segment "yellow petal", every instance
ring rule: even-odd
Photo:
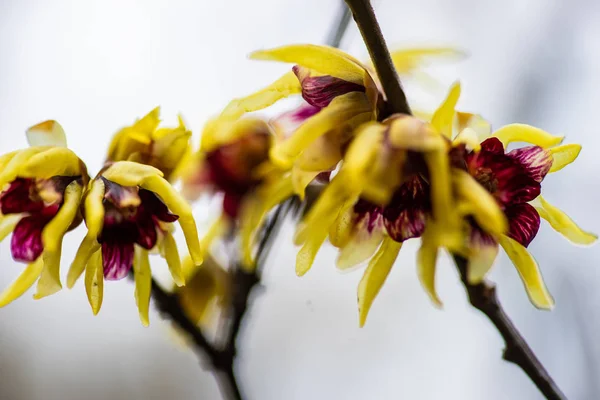
[[[552,166],[550,167],[549,173],[557,172],[574,161],[575,161],[579,154],[581,150],[581,145],[577,144],[568,144],[550,148],[549,150],[553,158]]]
[[[9,162],[19,153],[21,152],[21,150],[17,150],[9,153],[3,154],[0,158],[0,171],[4,171]]]
[[[558,145],[563,141],[564,137],[560,136],[555,136],[538,128],[524,124],[511,124],[503,127],[493,133],[491,137],[495,137],[501,141],[505,147],[512,142],[526,142],[543,148],[547,148]]]
[[[342,168],[344,172],[355,178],[359,181],[365,179],[365,171],[371,166],[378,154],[378,150],[382,145],[385,133],[388,128],[384,125],[377,122],[368,122],[357,128],[354,139],[350,144],[345,155]]]
[[[476,131],[470,128],[465,128],[459,133],[453,141],[454,144],[465,144],[467,148],[477,152],[481,149],[480,139]]]
[[[267,50],[260,50],[255,52],[250,55],[250,59],[277,61],[297,64],[307,68],[312,69],[320,73],[333,76],[347,81],[363,85],[366,70],[357,60],[345,53],[333,47],[305,44],[298,44],[279,47]]]
[[[86,236],[83,240],[78,249],[75,258],[70,267],[67,277],[67,286],[70,290],[79,278],[85,269],[91,256],[100,249],[100,245],[95,237]]]
[[[23,216],[23,214],[10,214],[5,216],[0,215],[0,241],[4,240],[9,234],[13,232],[14,229]]]
[[[337,131],[330,131],[316,139],[299,154],[294,165],[305,171],[318,172],[333,170],[338,163],[342,158],[342,137]]]
[[[295,74],[291,70],[273,83],[257,92],[245,97],[232,100],[225,108],[221,114],[221,118],[232,119],[236,119],[240,117],[245,113],[260,110],[268,107],[276,102],[293,94],[301,93],[301,86]]]
[[[437,307],[441,307],[442,305],[435,288],[435,277],[438,249],[434,239],[432,241],[431,233],[426,230],[422,238],[422,243],[417,255],[417,270],[419,279],[423,287],[433,303]]]
[[[371,260],[359,284],[358,289],[359,323],[360,327],[364,327],[369,311],[374,300],[378,294],[386,279],[395,261],[403,244],[396,242],[390,238],[386,237],[377,252]]]
[[[31,127],[27,129],[26,134],[28,142],[30,146],[46,146],[67,147],[67,142],[65,133],[61,125],[57,121],[51,120],[47,120]]]
[[[149,175],[139,183],[139,186],[155,193],[159,196],[171,212],[179,216],[178,221],[183,231],[190,255],[195,263],[202,264],[202,255],[195,221],[193,217],[191,208],[189,204],[166,180],[159,176],[155,175]]]
[[[137,186],[146,179],[152,177],[162,177],[163,173],[159,170],[151,166],[129,161],[120,161],[113,164],[103,172],[102,176],[111,181],[123,186]]]
[[[478,284],[483,280],[493,265],[498,253],[499,249],[497,244],[487,244],[485,245],[472,243],[470,249],[470,254],[468,260],[467,277],[469,284]]]
[[[31,157],[37,154],[48,150],[50,147],[32,147],[16,152],[12,157],[8,157],[4,160],[5,164],[3,168],[0,172],[0,189],[17,178],[22,167]]]
[[[463,130],[468,128],[473,130],[476,134],[479,142],[481,142],[488,138],[491,134],[491,124],[484,118],[478,114],[469,113],[457,111],[456,114],[457,125],[456,127],[458,132],[462,132]]]
[[[172,277],[174,281],[177,286],[184,286],[185,284],[184,276],[182,270],[181,262],[176,242],[170,232],[165,232],[163,239],[163,244],[164,256],[166,260]]]
[[[585,245],[589,245],[595,242],[598,237],[597,235],[583,230],[568,216],[562,211],[549,203],[540,195],[533,201],[531,203],[535,208],[541,218],[545,219],[551,226],[554,229],[570,241],[576,244]]]
[[[452,139],[452,130],[455,113],[455,109],[461,93],[461,89],[460,82],[456,82],[451,87],[447,97],[434,113],[431,123],[435,130],[449,139]]]
[[[547,289],[538,266],[535,260],[527,250],[526,248],[516,241],[504,235],[500,237],[500,243],[516,268],[522,280],[531,301],[536,307],[543,309],[550,309],[554,306],[554,301]]]
[[[222,146],[230,144],[240,139],[251,135],[262,134],[271,135],[271,130],[268,124],[263,119],[246,117],[238,120],[229,120],[222,117],[210,120],[206,123],[202,133],[200,147],[201,151],[205,152],[209,152]]]
[[[33,285],[40,275],[42,271],[43,265],[42,257],[38,257],[37,260],[27,266],[18,278],[6,289],[0,294],[0,307],[4,307],[19,297]]]
[[[463,58],[465,57],[465,53],[461,50],[449,47],[430,48],[424,48],[402,49],[391,52],[392,61],[399,75],[409,74],[416,72],[415,69],[425,64],[430,60],[446,59],[451,60]]]
[[[227,216],[222,213],[211,225],[200,241],[200,245],[203,252],[208,253],[212,245],[218,238],[223,236],[227,233],[230,228],[230,222]],[[187,277],[188,275],[184,275]]]
[[[303,276],[310,269],[319,250],[327,236],[327,231],[322,230],[318,231],[315,230],[311,236],[309,236],[302,247],[299,251],[296,258],[296,274],[299,276]]]
[[[389,124],[388,140],[393,147],[404,150],[408,150],[421,152],[438,150],[446,148],[446,142],[436,131],[432,129],[430,125],[425,123],[414,117],[402,115],[402,116],[391,118],[385,121]]]
[[[383,231],[382,229],[374,228],[372,232],[368,232],[366,226],[358,225],[355,229],[348,242],[340,250],[336,263],[337,268],[341,270],[348,269],[361,263],[370,258],[376,251],[384,238]]]
[[[498,235],[507,232],[508,228],[508,222],[504,214],[493,197],[465,171],[453,169],[452,176],[455,191],[459,199],[469,205],[468,209],[483,230],[493,235]]]
[[[103,285],[104,279],[103,270],[102,251],[99,250],[92,254],[86,268],[85,281],[86,293],[94,315],[97,315],[101,307],[103,299]]]
[[[32,156],[28,161],[24,163],[19,173],[19,177],[32,178],[48,179],[55,176],[78,176],[82,174],[82,162],[72,151],[66,148],[56,147],[37,154]]]
[[[140,318],[142,325],[146,327],[149,326],[149,307],[151,290],[152,278],[150,267],[148,251],[138,246],[135,246],[135,256],[133,265],[135,284],[135,296]]]
[[[160,106],[157,106],[142,118],[135,122],[132,128],[136,131],[143,133],[149,136],[157,129],[160,123]]]
[[[307,120],[296,130],[292,136],[282,142],[275,145],[271,150],[270,154],[271,158],[275,163],[283,168],[287,168],[291,167],[293,160],[305,149],[319,137],[334,129],[338,128],[351,118],[364,114],[366,122],[370,117],[370,106],[367,99],[362,92],[351,92],[334,98],[329,105]]]
[[[300,200],[304,200],[306,187],[309,185],[320,172],[318,171],[307,171],[300,168],[295,164],[292,169],[292,180],[294,188],[294,193],[300,197]]]
[[[345,203],[340,209],[336,218],[329,231],[329,241],[334,246],[340,248],[346,245],[350,239],[353,232],[355,216],[356,216],[353,209],[354,205],[354,201]]]

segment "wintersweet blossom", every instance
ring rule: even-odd
[[[179,126],[172,128],[160,127],[160,108],[158,106],[132,125],[120,129],[113,137],[109,146],[107,162],[126,161],[133,161],[152,166],[160,170],[164,175],[165,179],[171,181],[176,178],[180,167],[190,155],[190,145],[191,133],[186,127],[182,117],[178,117]]]
[[[53,294],[62,288],[59,272],[63,237],[67,231],[75,228],[81,221],[79,210],[83,189],[89,179],[85,165],[67,146],[64,130],[56,121],[49,120],[34,126],[27,131],[27,138],[31,147],[6,154],[0,157],[0,241],[12,233],[11,252],[14,260],[28,264],[22,273],[0,296],[0,306],[5,306],[20,296],[37,281],[37,288],[34,298],[38,299]]]
[[[189,205],[179,193],[163,178],[163,173],[154,167],[129,161],[119,161],[109,165],[93,180],[89,183],[83,206],[84,210],[83,216],[87,227],[87,233],[77,252],[67,278],[67,287],[72,287],[85,269],[85,283],[87,295],[94,314],[98,313],[102,304],[104,280],[118,280],[126,277],[132,266],[134,271],[136,298],[141,320],[145,326],[149,323],[148,314],[151,284],[151,274],[149,260],[149,251],[157,249],[166,260],[175,283],[180,286],[184,284],[180,258],[175,241],[172,235],[173,223],[178,220],[185,237],[191,258],[196,265],[202,263],[202,254],[195,223]]]

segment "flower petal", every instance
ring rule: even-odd
[[[102,173],[102,176],[108,180],[116,183],[122,186],[141,186],[140,183],[148,178],[157,176],[159,177],[163,177],[163,173],[156,168],[147,165],[129,161],[120,161],[114,163]]]
[[[446,141],[437,131],[433,130],[431,125],[424,123],[416,118],[405,115],[399,115],[388,118],[385,122],[389,126],[388,137],[389,142],[395,149],[408,150],[420,152],[446,149]]]
[[[43,266],[43,261],[40,256],[38,259],[28,265],[17,279],[6,289],[0,294],[0,307],[4,307],[19,297],[29,289],[35,282],[41,274]]]
[[[390,202],[385,208],[383,214],[385,226],[388,234],[397,242],[402,242],[408,239],[421,236],[425,228],[426,216],[431,207],[428,185],[423,178],[416,176],[403,183],[396,191]]]
[[[461,93],[461,87],[460,82],[455,82],[452,86],[446,98],[435,112],[432,118],[431,123],[435,130],[450,140],[452,137],[452,131],[454,118],[456,111],[455,109]]]
[[[294,188],[294,193],[299,196],[301,200],[304,200],[306,187],[311,183],[320,172],[318,171],[307,171],[300,168],[295,164],[292,169],[291,177]]]
[[[9,215],[4,215],[0,216],[0,242],[6,238],[10,233],[12,233],[16,226],[23,216],[22,214],[13,214]]]
[[[99,250],[92,254],[86,267],[85,282],[86,293],[94,315],[97,315],[101,307],[103,299],[103,285],[104,281],[103,268],[102,251]]]
[[[537,307],[543,309],[550,309],[554,306],[554,301],[547,289],[538,266],[535,260],[527,250],[520,244],[516,241],[506,236],[501,236],[499,241],[500,243],[518,271],[531,301]]]
[[[135,256],[133,264],[135,284],[135,296],[140,318],[142,325],[146,327],[149,326],[149,308],[151,288],[152,278],[148,254],[147,250],[137,247],[135,249]]]
[[[353,92],[334,98],[330,104],[300,126],[292,136],[282,142],[277,144],[271,149],[270,156],[275,163],[283,168],[289,168],[296,157],[305,149],[319,137],[334,129],[338,129],[349,120],[358,116],[364,114],[364,122],[370,118],[370,106],[366,98],[362,93]]]
[[[31,127],[27,129],[26,134],[28,142],[30,146],[46,146],[67,147],[67,142],[65,133],[61,125],[56,120],[47,120]]]
[[[102,245],[102,261],[104,277],[108,280],[119,280],[125,278],[132,267],[134,256],[134,243],[104,242]]]
[[[171,212],[179,216],[179,223],[182,229],[191,256],[195,263],[202,264],[202,251],[200,247],[196,225],[190,205],[185,200],[166,180],[156,175],[148,175],[139,185],[143,188],[153,192],[158,195]]]
[[[529,146],[512,150],[506,154],[520,164],[530,177],[536,181],[541,182],[551,168],[553,162],[553,158],[550,152],[538,146]]]
[[[417,254],[417,271],[420,282],[433,303],[437,307],[441,307],[442,304],[435,289],[435,277],[438,249],[434,236],[433,229],[428,228],[422,237],[422,242]]]
[[[66,148],[60,147],[55,147],[34,155],[22,165],[18,176],[26,178],[48,179],[57,176],[80,176],[85,168],[81,160],[76,156],[74,152]]]
[[[453,144],[459,144],[463,143],[471,150],[477,152],[481,149],[480,139],[476,131],[470,128],[465,128],[459,132],[457,136],[453,139]]]
[[[245,97],[232,100],[221,113],[222,118],[234,120],[239,118],[245,113],[256,111],[269,107],[276,102],[293,94],[297,94],[301,92],[301,85],[293,71],[289,71],[275,82],[257,92]]]
[[[329,105],[335,97],[352,92],[365,92],[365,87],[361,84],[350,82],[328,75],[314,76],[310,69],[296,65],[293,70],[302,86],[302,96],[305,101],[314,107],[323,108]]]
[[[336,263],[337,268],[341,270],[350,268],[368,259],[373,255],[384,239],[383,224],[383,220],[380,211],[375,211],[370,213],[365,213],[356,223],[348,242],[340,250]]]
[[[484,118],[478,114],[469,113],[457,111],[456,113],[457,125],[457,131],[461,132],[467,128],[472,130],[476,133],[479,142],[481,142],[488,138],[491,134],[491,124]]]
[[[359,324],[362,328],[366,321],[369,311],[374,300],[378,294],[386,279],[395,261],[402,246],[402,243],[395,242],[390,238],[385,238],[380,248],[371,260],[359,284],[358,289]]]
[[[571,163],[576,160],[581,150],[581,145],[577,144],[567,144],[550,148],[549,151],[552,157],[552,166],[548,172],[551,173],[556,172],[560,170]]]
[[[494,238],[477,227],[473,226],[471,229],[471,233],[469,241],[469,250],[470,254],[468,260],[467,277],[469,284],[478,284],[483,280],[493,265],[498,253],[499,248],[497,242]]]
[[[547,148],[558,145],[563,141],[564,137],[551,135],[551,134],[538,128],[524,124],[511,124],[503,127],[493,133],[492,136],[500,140],[506,148],[511,142],[526,142],[543,148]]]
[[[361,85],[363,85],[364,78],[367,73],[366,69],[357,60],[345,53],[332,47],[307,44],[298,44],[279,47],[267,50],[261,50],[253,52],[250,56],[251,59],[277,61],[298,64],[304,67],[318,71],[318,72]]]
[[[4,166],[0,173],[0,189],[4,188],[7,183],[14,181],[17,177],[23,165],[33,156],[44,151],[48,151],[49,147],[32,147],[16,152]]]
[[[595,242],[598,237],[596,234],[584,231],[568,216],[562,211],[549,203],[540,195],[533,201],[531,203],[539,214],[541,218],[545,219],[551,226],[555,230],[561,234],[570,241],[576,244],[589,245]]]
[[[509,206],[504,211],[509,222],[509,230],[507,235],[525,247],[527,247],[537,234],[540,224],[540,216],[534,207],[526,203],[522,203]]]
[[[180,287],[185,285],[184,275],[183,274],[181,262],[176,242],[171,233],[169,232],[165,232],[162,241],[162,245],[163,255],[166,260],[172,277],[176,285]]]
[[[14,260],[25,262],[32,262],[39,258],[43,251],[42,234],[42,230],[48,222],[47,218],[32,216],[24,217],[16,224],[11,240],[11,252]]]
[[[320,248],[323,244],[327,236],[327,231],[322,229],[320,230],[313,230],[313,234],[309,236],[298,253],[296,259],[296,273],[299,277],[305,275],[311,267]]]

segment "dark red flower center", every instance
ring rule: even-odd
[[[335,97],[352,92],[366,92],[365,86],[350,82],[329,75],[319,76],[309,76],[308,71],[298,66],[294,66],[293,70],[297,77],[302,87],[302,96],[306,102],[315,107],[321,109],[327,106]]]

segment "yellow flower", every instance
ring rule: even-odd
[[[85,165],[73,152],[66,147],[66,138],[63,128],[55,121],[45,121],[27,130],[27,137],[31,148],[12,152],[0,157],[0,241],[12,233],[11,254],[16,261],[29,263],[24,271],[0,296],[0,307],[8,304],[20,296],[37,281],[37,288],[34,298],[38,299],[53,294],[62,288],[59,272],[63,237],[67,231],[75,228],[81,221],[79,209],[83,188],[89,179]]]
[[[183,231],[192,260],[198,266],[203,260],[194,219],[189,205],[163,177],[162,172],[153,167],[129,161],[120,161],[110,165],[95,179],[88,186],[84,202],[84,218],[88,231],[79,248],[68,275],[67,282],[68,287],[72,287],[85,269],[85,283],[89,301],[94,314],[98,313],[102,303],[104,279],[115,280],[124,278],[133,266],[135,276],[135,292],[141,320],[144,325],[149,324],[148,314],[151,284],[151,275],[148,251],[157,248],[166,260],[176,285],[184,285],[184,279],[181,269],[181,263],[176,244],[171,232],[173,228],[172,224],[178,220]]]
[[[123,128],[114,135],[110,144],[107,157],[107,162],[126,161],[133,161],[152,166],[160,170],[168,181],[176,179],[181,165],[190,156],[190,143],[191,133],[186,127],[181,116],[179,116],[179,126],[175,128],[159,128],[160,120],[160,108],[157,107],[130,126]]]

